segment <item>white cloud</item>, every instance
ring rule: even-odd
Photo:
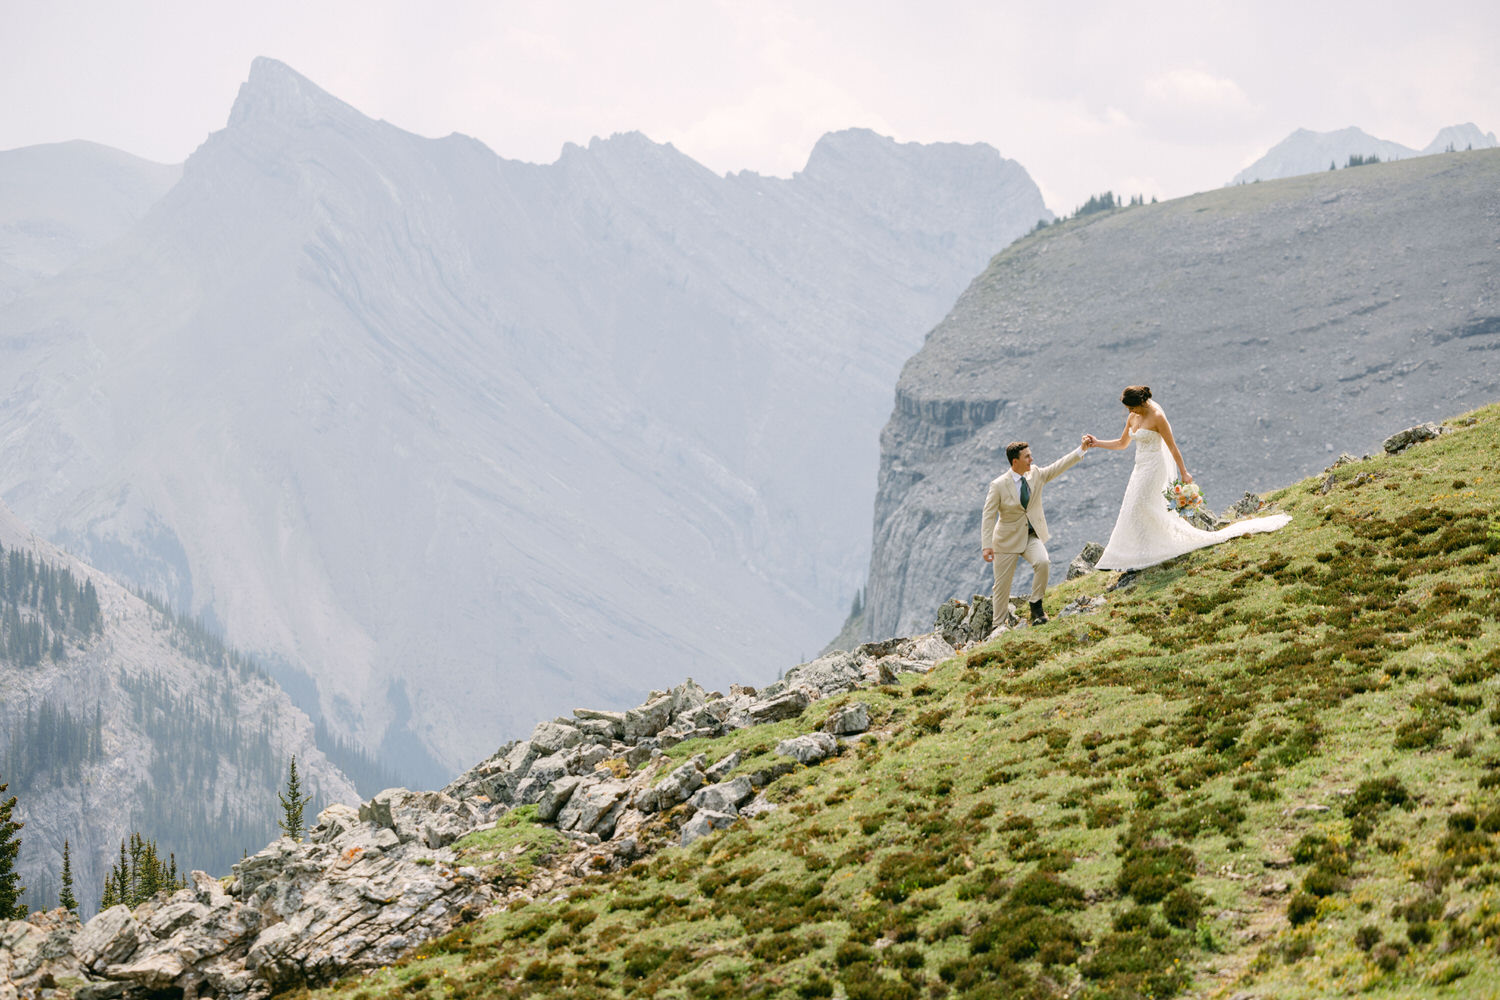
[[[1172,70],[1148,80],[1143,88],[1145,95],[1149,100],[1172,110],[1198,113],[1242,115],[1254,111],[1254,106],[1238,83],[1228,78],[1220,77],[1199,69],[1181,68]]]

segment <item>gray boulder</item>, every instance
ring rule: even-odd
[[[779,755],[791,758],[803,764],[811,764],[822,760],[836,752],[838,744],[834,736],[825,732],[816,732],[781,741],[774,751]]]
[[[531,804],[537,802],[549,787],[556,781],[570,773],[568,754],[562,750],[550,755],[539,759],[532,764],[526,777],[517,785],[512,801],[517,805]]]
[[[1225,510],[1221,517],[1222,521],[1230,521],[1255,514],[1265,506],[1263,499],[1257,494],[1247,492],[1241,499]]]
[[[672,689],[670,693],[672,697],[672,708],[671,712],[673,719],[678,719],[705,705],[710,699],[708,692],[689,677],[684,683]]]
[[[965,642],[983,639],[993,628],[993,606],[992,597],[975,594],[970,602],[969,611],[962,624],[962,632]],[[961,644],[952,642],[945,634],[943,638],[955,647]]]
[[[625,731],[625,713],[621,712],[589,709],[574,709],[575,723],[582,731],[593,732],[602,727],[606,734],[616,739],[623,739]]]
[[[1103,556],[1104,547],[1098,543],[1093,541],[1085,543],[1080,552],[1069,565],[1066,574],[1066,580],[1072,580],[1095,571],[1098,560]]]
[[[811,700],[806,692],[797,687],[781,692],[773,697],[755,702],[749,708],[747,713],[753,724],[762,724],[797,717],[805,710]]]
[[[315,843],[326,843],[334,841],[360,824],[359,811],[345,803],[336,803],[326,808],[319,813],[315,824],[309,832],[308,839]]]
[[[948,641],[956,645],[961,644],[965,641],[966,632],[964,624],[970,613],[970,607],[957,598],[951,598],[940,606],[935,617],[933,629],[940,634]]]
[[[705,757],[700,754],[672,771],[655,786],[638,793],[635,800],[636,807],[644,812],[653,812],[663,810],[686,800],[700,787],[704,784],[705,778],[702,768]]]
[[[594,834],[606,840],[612,835],[616,821],[626,805],[629,787],[622,782],[614,780],[592,782],[584,780],[573,792],[557,815],[556,822],[558,829]]]
[[[85,924],[73,942],[73,951],[82,966],[96,972],[107,966],[126,962],[144,945],[152,940],[151,936],[136,920],[132,912],[124,905],[116,905],[101,912]]]
[[[1388,437],[1383,443],[1383,447],[1386,453],[1394,455],[1416,444],[1435,439],[1448,429],[1434,422],[1428,422],[1408,428]]]
[[[853,735],[867,731],[870,724],[869,709],[865,703],[857,702],[845,706],[834,713],[823,726],[823,732],[837,736]]]
[[[738,818],[737,814],[705,810],[699,810],[681,829],[681,846],[686,847],[712,831],[730,826]]]
[[[689,804],[696,810],[705,810],[724,813],[734,813],[740,804],[749,799],[755,793],[749,777],[741,776],[731,780],[714,784],[700,789],[689,800]]]
[[[704,776],[710,782],[719,782],[740,763],[742,756],[739,751],[735,751],[704,770]]]
[[[543,821],[550,822],[555,820],[574,792],[584,779],[577,776],[564,776],[555,781],[537,798],[537,818]]]
[[[583,741],[583,735],[575,725],[558,720],[540,722],[534,728],[529,741],[536,751],[545,756],[576,746]]]
[[[811,661],[798,665],[787,672],[785,679],[786,685],[814,690],[824,697],[839,694],[859,686],[864,680],[862,659],[855,654],[843,651],[835,651]]]
[[[458,800],[441,792],[415,792],[402,788],[386,789],[359,807],[360,821],[393,830],[402,843],[421,841],[433,849],[451,842],[470,830],[485,819],[485,808],[470,800]]]
[[[643,705],[626,712],[624,727],[624,740],[635,740],[656,735],[670,723],[674,698],[669,694],[659,694]]]

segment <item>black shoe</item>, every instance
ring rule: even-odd
[[[1032,626],[1046,624],[1049,620],[1044,611],[1043,605],[1043,601],[1034,601],[1030,603],[1031,616],[1030,623]]]

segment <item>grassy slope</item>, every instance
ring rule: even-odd
[[[782,777],[767,790],[779,809],[571,892],[567,900],[534,903],[468,926],[399,967],[334,986],[329,993],[361,1000],[377,996],[938,997],[1163,996],[1491,996],[1500,994],[1500,610],[1500,405],[1472,413],[1478,423],[1401,454],[1343,467],[1326,495],[1319,476],[1273,496],[1295,519],[1287,529],[1194,553],[1141,575],[1134,585],[1109,593],[1105,611],[1012,634],[897,687],[813,704],[801,720],[674,748],[673,760],[701,751],[717,760],[733,745],[766,753],[778,738],[819,725],[837,703],[860,699],[870,704],[878,735],[835,759]],[[1057,588],[1056,603],[1103,590],[1115,575],[1101,573]]]

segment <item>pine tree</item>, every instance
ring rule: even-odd
[[[277,823],[282,832],[294,841],[300,841],[304,832],[303,809],[312,796],[302,796],[295,755],[292,755],[289,766],[286,794],[278,794],[284,817]]]
[[[69,910],[76,912],[78,908],[78,903],[73,891],[73,879],[70,860],[70,843],[65,838],[61,874],[61,889],[58,897],[59,905]]]
[[[0,782],[0,920],[20,919],[26,915],[28,907],[19,901],[26,888],[19,884],[19,874],[14,868],[21,841],[16,835],[24,824],[12,819],[13,810],[17,803],[17,797],[2,798],[9,785]]]
[[[121,842],[119,861],[106,878],[100,905],[101,912],[111,906],[121,904],[134,908],[164,890],[170,892],[185,887],[186,882],[178,877],[174,855],[169,867],[160,861],[155,842],[144,838],[137,832],[130,835],[128,849],[125,841]]]

